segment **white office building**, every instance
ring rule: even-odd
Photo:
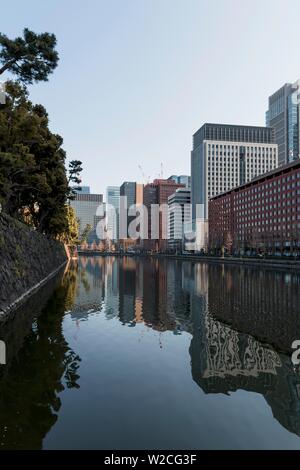
[[[278,149],[274,139],[274,129],[263,127],[237,126],[218,124],[205,124],[193,135],[193,148],[191,156],[191,194],[193,218],[196,219],[196,210],[198,204],[198,216],[207,220],[208,210],[208,202],[210,198],[247,182],[257,176],[277,168],[278,164]]]
[[[168,247],[173,250],[177,251],[181,251],[183,249],[184,229],[185,224],[191,220],[191,193],[190,189],[186,188],[178,188],[168,199]]]

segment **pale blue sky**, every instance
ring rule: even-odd
[[[105,192],[106,185],[119,185],[125,180],[142,180],[139,163],[151,178],[158,177],[161,161],[164,166],[164,175],[189,173],[192,135],[204,122],[220,122],[236,124],[264,125],[268,95],[285,83],[300,78],[299,30],[300,0],[48,0],[15,0],[1,5],[1,31],[11,37],[19,35],[25,26],[39,32],[47,31],[56,33],[60,58],[59,66],[47,82],[30,87],[31,100],[45,104],[50,116],[52,130],[61,134],[69,159],[81,159],[84,165],[83,184],[89,184],[94,192]]]

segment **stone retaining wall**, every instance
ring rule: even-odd
[[[2,213],[0,216],[0,321],[3,313],[15,306],[24,298],[31,293],[67,262],[67,257],[63,244],[50,239],[24,224]]]

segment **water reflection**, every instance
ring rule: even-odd
[[[60,393],[66,388],[79,387],[78,382],[79,376],[78,372],[80,360],[79,356],[70,348],[65,340],[62,329],[62,321],[65,310],[72,307],[76,293],[77,275],[77,270],[73,268],[64,274],[53,280],[38,293],[32,297],[28,303],[15,312],[14,322],[1,326],[0,332],[1,338],[6,342],[8,350],[8,363],[0,369],[1,374],[0,383],[0,444],[2,449],[38,449],[42,448],[43,439],[56,422],[61,405]],[[55,288],[55,296],[51,294]]]
[[[274,272],[270,270],[258,271],[252,268],[211,265],[162,259],[145,260],[130,258],[117,259],[87,258],[82,261],[85,267],[97,267],[97,271],[102,273],[105,285],[103,301],[107,318],[118,317],[121,322],[132,326],[142,321],[149,327],[162,332],[169,330],[176,334],[185,331],[192,335],[190,350],[192,377],[205,393],[229,393],[241,389],[262,394],[272,409],[274,417],[290,431],[300,436],[300,375],[294,370],[289,356],[291,343],[295,338],[295,332],[300,330],[300,317],[298,307],[300,275],[296,273]],[[238,329],[233,329],[229,324],[233,324]]]
[[[272,410],[273,416],[288,430],[300,436],[300,374],[295,372],[292,366],[290,357],[279,353],[270,347],[258,341],[251,336],[235,331],[212,317],[208,312],[202,317],[196,314],[194,318],[194,332],[190,348],[192,375],[194,380],[206,394],[219,393],[229,394],[239,389],[262,394]],[[198,298],[193,305],[193,310],[199,308]]]
[[[0,369],[0,441],[2,448],[42,448],[45,436],[55,426],[62,407],[61,393],[68,388],[78,389],[76,393],[81,394],[81,359],[75,347],[66,340],[67,333],[64,328],[64,321],[68,317],[79,326],[81,321],[91,322],[98,317],[104,318],[113,325],[117,323],[127,329],[134,328],[140,332],[140,327],[159,335],[158,345],[162,348],[164,333],[171,332],[180,343],[183,334],[189,337],[189,348],[191,377],[205,394],[230,394],[238,390],[260,393],[271,408],[274,418],[287,430],[300,436],[300,374],[293,369],[290,358],[290,346],[300,328],[297,302],[300,279],[299,274],[225,266],[161,259],[85,257],[80,259],[57,281],[59,286],[48,286],[48,291],[33,298],[18,314],[19,326],[5,325],[0,328],[0,339],[5,338],[10,345],[8,365]],[[99,329],[99,341],[111,341],[113,337],[107,339]],[[95,374],[95,363],[90,362],[91,374]],[[110,394],[110,383],[106,383],[105,394]]]

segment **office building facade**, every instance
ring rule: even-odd
[[[191,193],[190,189],[186,188],[178,188],[168,199],[168,204],[169,208],[168,213],[168,246],[170,250],[180,252],[183,250],[184,242],[184,227],[186,223],[190,222],[191,218]]]
[[[123,240],[123,244],[124,248],[131,245],[136,245],[136,241],[130,239],[129,228],[130,224],[136,219],[136,212],[138,211],[138,207],[143,204],[143,185],[135,182],[124,182],[120,188],[120,205],[119,228],[119,238]],[[129,214],[130,206],[135,206],[136,210],[133,215]]]
[[[131,221],[134,220],[134,217],[128,215],[128,210],[131,206],[135,205],[136,197],[136,182],[124,182],[120,187],[120,217],[119,221],[120,233],[119,235],[121,239],[128,239],[128,228]]]
[[[179,188],[183,188],[184,185],[175,183],[173,180],[160,179],[156,179],[152,182],[144,186],[144,204],[147,209],[148,215],[148,239],[144,240],[143,247],[148,250],[160,251],[164,251],[168,249],[168,198]],[[156,215],[153,205],[157,206],[158,212]]]
[[[116,186],[108,186],[106,192],[107,211],[106,215],[107,223],[107,231],[109,239],[113,241],[117,241],[119,237],[119,221],[120,199],[120,187]]]
[[[191,177],[187,175],[172,175],[167,179],[169,180],[173,180],[175,183],[184,185],[186,188],[190,188],[191,186]]]
[[[209,247],[215,251],[225,250],[230,253],[260,252],[272,254],[295,254],[300,255],[300,159],[295,162],[282,166],[271,172],[260,176],[245,184],[212,198],[209,203]]]
[[[241,126],[206,123],[193,135],[193,149],[191,153],[191,188],[192,216],[193,220],[200,219],[206,220],[208,216],[208,203],[209,199],[236,186],[247,182],[257,176],[278,167],[277,144],[274,143],[274,129],[263,127]]]
[[[83,194],[79,193],[75,195],[75,199],[70,202],[71,206],[74,210],[77,217],[79,221],[79,232],[81,236],[88,225],[91,227],[90,239],[97,240],[96,228],[97,230],[97,224],[104,218],[105,214],[105,209],[103,203],[103,194]]]
[[[127,199],[127,206],[128,208],[133,205],[135,204],[136,192],[136,183],[134,182],[123,182],[123,183],[120,187],[120,196],[126,197]]]
[[[157,204],[157,185],[153,183],[149,183],[144,186],[143,195],[143,203],[147,210],[147,217],[148,219],[147,224],[147,228],[148,238],[143,241],[143,247],[145,250],[149,250],[153,251],[158,249],[157,243],[157,239],[152,239],[151,234],[152,226],[151,221],[152,223],[151,216],[151,206]]]
[[[275,141],[278,145],[278,157],[279,165],[283,165],[287,163],[295,160],[300,157],[300,103],[300,82],[299,80],[293,84],[289,83],[286,84],[269,97],[268,109],[266,113],[266,126],[274,128],[275,134]]]

